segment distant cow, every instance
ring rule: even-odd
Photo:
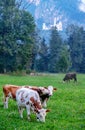
[[[22,89],[18,89],[16,92],[16,99],[20,115],[21,118],[23,118],[23,108],[26,108],[27,112],[28,120],[30,120],[30,113],[31,109],[35,114],[36,112],[37,121],[45,122],[46,111],[47,112],[48,112],[50,111],[43,108],[42,107],[40,99],[38,92],[28,88],[20,88]]]
[[[77,78],[76,73],[67,73],[64,78],[63,81],[67,81],[74,80],[74,82],[77,82]]]
[[[52,87],[54,86],[43,87],[29,86],[23,86],[9,85],[5,85],[3,86],[4,100],[4,108],[8,108],[8,102],[9,98],[15,99],[16,101],[16,91],[21,88],[29,88],[38,92],[39,95],[41,100],[42,106],[46,107],[46,103],[49,97],[52,96],[54,90],[55,90],[57,89]]]

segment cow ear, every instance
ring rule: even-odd
[[[53,88],[54,91],[58,90],[56,89],[58,88]]]
[[[49,108],[48,110],[47,108],[46,112],[50,112]]]

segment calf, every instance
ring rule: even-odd
[[[22,89],[18,89],[16,92],[16,100],[17,102],[20,115],[21,118],[23,118],[23,108],[26,108],[27,112],[28,120],[30,120],[30,110],[31,110],[36,113],[37,121],[45,122],[46,111],[47,112],[48,112],[50,111],[43,108],[42,107],[40,100],[39,94],[35,91],[31,89],[27,88],[20,88]]]
[[[64,81],[69,81],[73,79],[74,79],[74,82],[78,82],[77,81],[76,73],[69,73],[67,74],[66,74],[63,80]]]

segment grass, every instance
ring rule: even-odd
[[[55,74],[57,75],[33,76],[14,76],[4,75],[0,75],[0,130],[85,130],[85,75],[83,74],[79,74],[77,75],[78,81],[79,82],[75,83],[72,81],[69,83],[62,83],[62,80],[64,76],[64,74]],[[24,111],[24,117],[25,118],[21,119],[20,118],[17,107],[16,102],[12,100],[9,101],[9,109],[4,109],[3,106],[3,95],[2,86],[5,84],[26,85],[46,86],[51,85],[52,85],[57,88],[57,90],[49,100],[47,104],[47,108],[51,110],[47,115],[46,117],[46,121],[45,123],[37,122],[35,117],[36,116],[32,114],[31,116],[31,120],[30,123],[27,119],[26,111]]]

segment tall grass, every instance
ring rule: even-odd
[[[14,76],[4,75],[0,75],[0,130],[85,130],[85,75],[83,74],[79,74],[77,75],[78,81],[79,82],[75,83],[72,81],[69,83],[62,83],[62,80],[64,76],[64,74],[58,74],[54,75],[36,76]],[[31,114],[31,121],[28,121],[26,111],[24,111],[24,118],[22,119],[20,118],[17,107],[16,102],[17,101],[10,100],[9,103],[9,107],[8,109],[4,109],[3,106],[3,95],[2,86],[5,84],[26,85],[45,86],[52,85],[57,88],[57,90],[49,100],[47,104],[47,108],[51,110],[47,115],[46,117],[46,121],[45,123],[37,122],[34,114]]]

